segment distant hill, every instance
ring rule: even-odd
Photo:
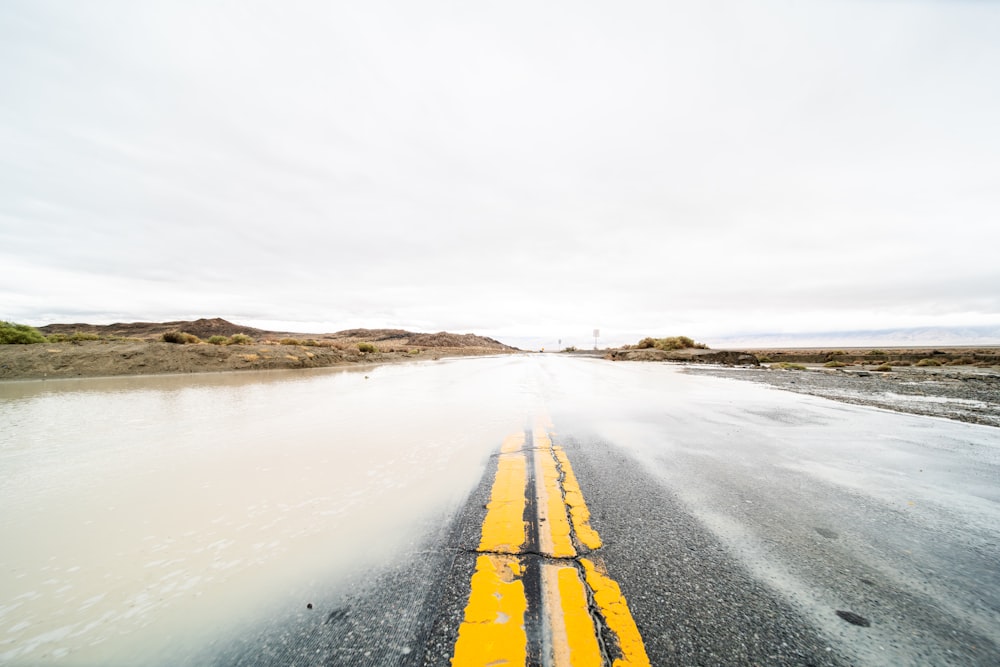
[[[82,323],[72,323],[68,324],[58,323],[37,327],[45,335],[56,334],[91,333],[104,336],[131,338],[154,339],[169,331],[184,331],[205,338],[215,335],[229,336],[239,333],[248,335],[254,338],[262,338],[272,333],[250,327],[237,325],[220,318],[189,321],[175,321],[158,323],[146,322],[118,323],[106,325],[97,325]]]
[[[404,330],[388,329],[353,329],[324,335],[325,339],[342,340],[349,342],[359,342],[364,341],[377,343],[384,342],[400,345],[412,345],[426,347],[465,347],[492,348],[506,350],[513,350],[517,348],[506,345],[494,339],[473,334],[456,334],[447,332],[429,333],[415,333]]]
[[[231,336],[238,333],[247,335],[256,340],[277,339],[289,337],[339,341],[347,343],[366,342],[428,347],[475,348],[503,350],[517,349],[490,338],[471,334],[456,334],[447,332],[429,333],[419,333],[395,329],[351,329],[333,333],[306,334],[302,333],[268,331],[233,323],[221,318],[188,321],[115,323],[107,325],[95,325],[83,323],[62,324],[58,323],[37,327],[44,335],[54,334],[93,333],[101,336],[155,340],[170,331],[183,331],[205,339],[214,335]]]

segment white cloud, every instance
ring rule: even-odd
[[[78,316],[96,320],[213,316],[347,327],[384,325],[546,336],[583,328],[703,336],[729,332],[988,323],[1000,320],[994,250],[1000,241],[1000,91],[991,83],[1000,64],[1000,47],[988,27],[1000,14],[993,3],[732,3],[518,4],[476,8],[463,3],[162,3],[101,2],[76,5],[12,2],[0,13],[0,257],[0,308],[6,318],[34,322]]]

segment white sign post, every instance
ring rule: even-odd
[[[594,350],[598,350],[598,340],[600,333],[599,329],[595,329],[593,330],[594,342]]]

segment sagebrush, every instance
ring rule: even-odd
[[[0,344],[34,344],[47,342],[47,339],[38,330],[31,326],[4,321],[0,321]]]

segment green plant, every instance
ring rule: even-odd
[[[13,323],[12,322],[0,321],[0,344],[29,344],[44,343],[48,341],[38,330],[31,326]]]
[[[194,344],[202,342],[198,337],[192,334],[180,331],[173,331],[171,332],[165,332],[162,336],[163,342],[178,344]]]
[[[303,343],[302,341],[297,339],[291,338],[284,338],[279,341],[279,345],[302,345]]]
[[[931,358],[923,358],[916,362],[915,366],[920,367],[937,366],[941,366],[941,362],[935,359]]]
[[[837,368],[844,367],[848,365],[844,362],[835,360],[825,362],[824,367],[831,368]]]
[[[577,348],[574,346],[567,346],[563,351],[568,353],[577,351]]]
[[[880,372],[887,372],[892,370],[891,364],[887,362],[884,362],[873,370]]]
[[[805,366],[800,364],[793,363],[787,362],[782,362],[776,365],[776,367],[786,370],[807,370]]]
[[[357,345],[359,351],[363,353],[371,353],[378,352],[378,348],[374,344],[367,342],[359,342]]]
[[[100,336],[95,333],[79,332],[75,332],[68,337],[68,341],[93,341],[100,340]]]
[[[249,345],[254,343],[253,339],[249,336],[245,334],[238,333],[232,335],[229,339],[228,344],[233,345]]]
[[[867,356],[874,357],[883,357],[887,354],[884,350],[874,349],[867,352]]]
[[[208,338],[207,341],[209,344],[216,345],[227,345],[230,339],[225,336],[219,335],[213,335]]]

